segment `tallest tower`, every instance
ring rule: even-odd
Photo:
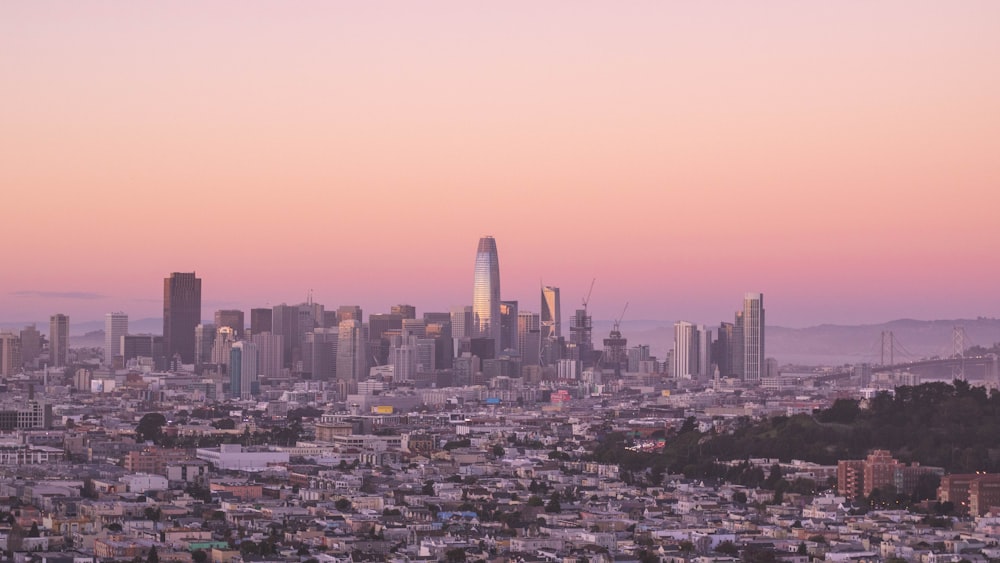
[[[201,323],[201,280],[193,273],[172,273],[169,277],[164,279],[163,319],[164,325],[163,333],[167,358],[173,358],[174,354],[179,354],[182,362],[188,364],[195,363],[195,327]]]
[[[495,239],[491,236],[486,236],[479,240],[475,263],[473,305],[473,336],[480,338],[489,338],[493,339],[495,353],[500,350],[500,279],[498,254]]]

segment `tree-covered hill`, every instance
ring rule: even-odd
[[[654,473],[666,471],[694,476],[720,475],[716,462],[757,457],[779,458],[784,461],[795,459],[831,465],[842,459],[862,459],[873,449],[888,449],[901,461],[943,467],[950,473],[1000,470],[1000,394],[956,380],[953,385],[938,383],[896,388],[895,397],[885,392],[863,405],[853,400],[839,400],[830,408],[812,415],[780,416],[754,424],[747,423],[730,434],[701,433],[689,424],[667,439],[667,444],[660,454],[647,454],[629,451],[624,436],[610,435],[593,454],[596,459],[621,463],[624,469],[651,468]]]

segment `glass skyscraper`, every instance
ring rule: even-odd
[[[495,239],[491,236],[481,237],[479,242],[476,256],[474,278],[473,309],[473,336],[480,338],[492,338],[497,357],[501,351],[500,324],[500,279],[498,254]]]

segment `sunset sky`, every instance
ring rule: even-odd
[[[0,179],[4,258],[0,278],[0,321],[35,321],[61,311],[78,323],[120,309],[135,319],[162,315],[162,279],[172,271],[196,271],[203,280],[203,311],[303,302],[309,290],[325,305],[361,304],[367,314],[408,302],[422,312],[471,303],[475,251],[480,235],[497,237],[504,297],[538,312],[540,282],[561,287],[565,320],[597,279],[590,304],[595,318],[614,318],[629,301],[629,319],[729,321],[747,291],[764,292],[769,325],[865,324],[905,317],[927,319],[1000,315],[1000,1],[668,2],[50,2],[30,0],[0,3]]]

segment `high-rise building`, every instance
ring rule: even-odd
[[[27,326],[20,331],[21,350],[22,360],[25,364],[32,366],[38,358],[42,350],[42,340],[41,333],[37,330],[36,326],[32,324]]]
[[[520,311],[518,314],[518,348],[521,355],[522,366],[538,366],[540,363],[541,343],[540,334],[540,318],[538,314],[527,311]]]
[[[699,372],[698,359],[699,344],[696,326],[692,322],[680,321],[674,324],[674,332],[673,377],[687,379],[695,378]]]
[[[202,365],[212,363],[212,352],[215,341],[216,333],[216,325],[212,324],[198,324],[195,329],[195,344],[196,348],[195,357],[195,365]]]
[[[234,329],[224,326],[217,329],[215,339],[212,350],[212,363],[218,365],[224,365],[228,367],[230,358],[230,352],[236,341]]]
[[[334,379],[336,373],[337,353],[339,337],[339,330],[335,328],[316,327],[305,335],[305,341],[303,351],[303,372],[311,374],[311,379],[327,381]]]
[[[744,300],[742,322],[744,348],[743,352],[744,360],[744,381],[759,384],[762,377],[765,373],[765,313],[762,293],[746,293]]]
[[[106,313],[105,321],[104,363],[109,366],[113,365],[116,356],[122,356],[122,337],[128,334],[128,315],[122,312]]]
[[[255,333],[251,335],[251,341],[257,346],[258,352],[258,369],[259,375],[270,378],[276,377],[280,375],[284,366],[284,354],[283,337],[269,332],[265,331],[260,333]]]
[[[337,313],[338,323],[347,320],[356,320],[359,322],[363,323],[363,312],[361,307],[356,305],[347,305],[338,307]]]
[[[49,365],[52,367],[65,367],[68,363],[69,325],[69,316],[61,314],[55,314],[50,317],[49,348]]]
[[[401,304],[392,306],[390,310],[391,314],[395,314],[399,315],[405,319],[416,319],[416,307],[411,305]]]
[[[518,332],[518,301],[501,301],[500,312],[501,351],[511,350],[519,351]]]
[[[491,236],[487,236],[480,239],[477,250],[474,273],[473,310],[473,337],[492,339],[494,344],[494,357],[498,356],[501,350],[500,325],[500,277],[498,253],[495,239]]]
[[[733,347],[735,331],[735,324],[722,321],[717,331],[717,336],[712,345],[712,361],[716,366],[721,377],[734,377]]]
[[[249,341],[239,341],[232,345],[228,361],[230,380],[230,396],[239,399],[251,399],[259,393],[258,372],[258,353],[256,344]],[[228,328],[224,326],[222,330]]]
[[[268,308],[253,308],[250,313],[251,317],[251,334],[258,334],[272,331],[272,309]]]
[[[594,359],[592,333],[592,319],[586,309],[576,309],[570,325],[570,336],[571,342],[576,348],[583,367],[586,368],[593,366]]]
[[[19,334],[11,332],[0,332],[0,376],[10,376],[21,372],[23,367],[21,340]]]
[[[272,307],[272,333],[282,337],[284,362],[285,367],[292,367],[293,356],[300,355],[304,333],[301,329],[299,318],[299,307],[281,304]]]
[[[367,339],[363,325],[359,320],[350,319],[340,322],[338,337],[336,379],[347,380],[355,382],[367,379],[368,374],[367,349]]]
[[[541,360],[544,365],[555,365],[563,356],[563,351],[565,344],[561,337],[561,317],[559,288],[551,286],[542,286],[541,291],[541,312],[540,317],[541,347]]]
[[[202,280],[193,273],[175,273],[164,279],[163,319],[164,327],[163,332],[166,348],[166,354],[170,359],[179,354],[182,363],[190,364],[195,362],[195,328],[201,321],[201,290]]]
[[[135,335],[129,334],[122,337],[122,352],[123,358],[126,363],[137,358],[149,358],[153,360],[157,369],[164,369],[166,364],[165,359],[165,339],[161,336],[156,336],[148,334],[139,334]]]
[[[214,315],[215,325],[217,328],[226,327],[233,329],[234,336],[238,340],[242,339],[244,335],[245,325],[245,318],[243,310],[217,310]]]
[[[453,338],[469,338],[473,336],[472,332],[474,321],[473,306],[460,306],[458,307],[453,307],[450,312]]]
[[[541,290],[541,313],[540,317],[542,338],[557,338],[561,336],[561,318],[559,288],[551,286],[544,286]]]

